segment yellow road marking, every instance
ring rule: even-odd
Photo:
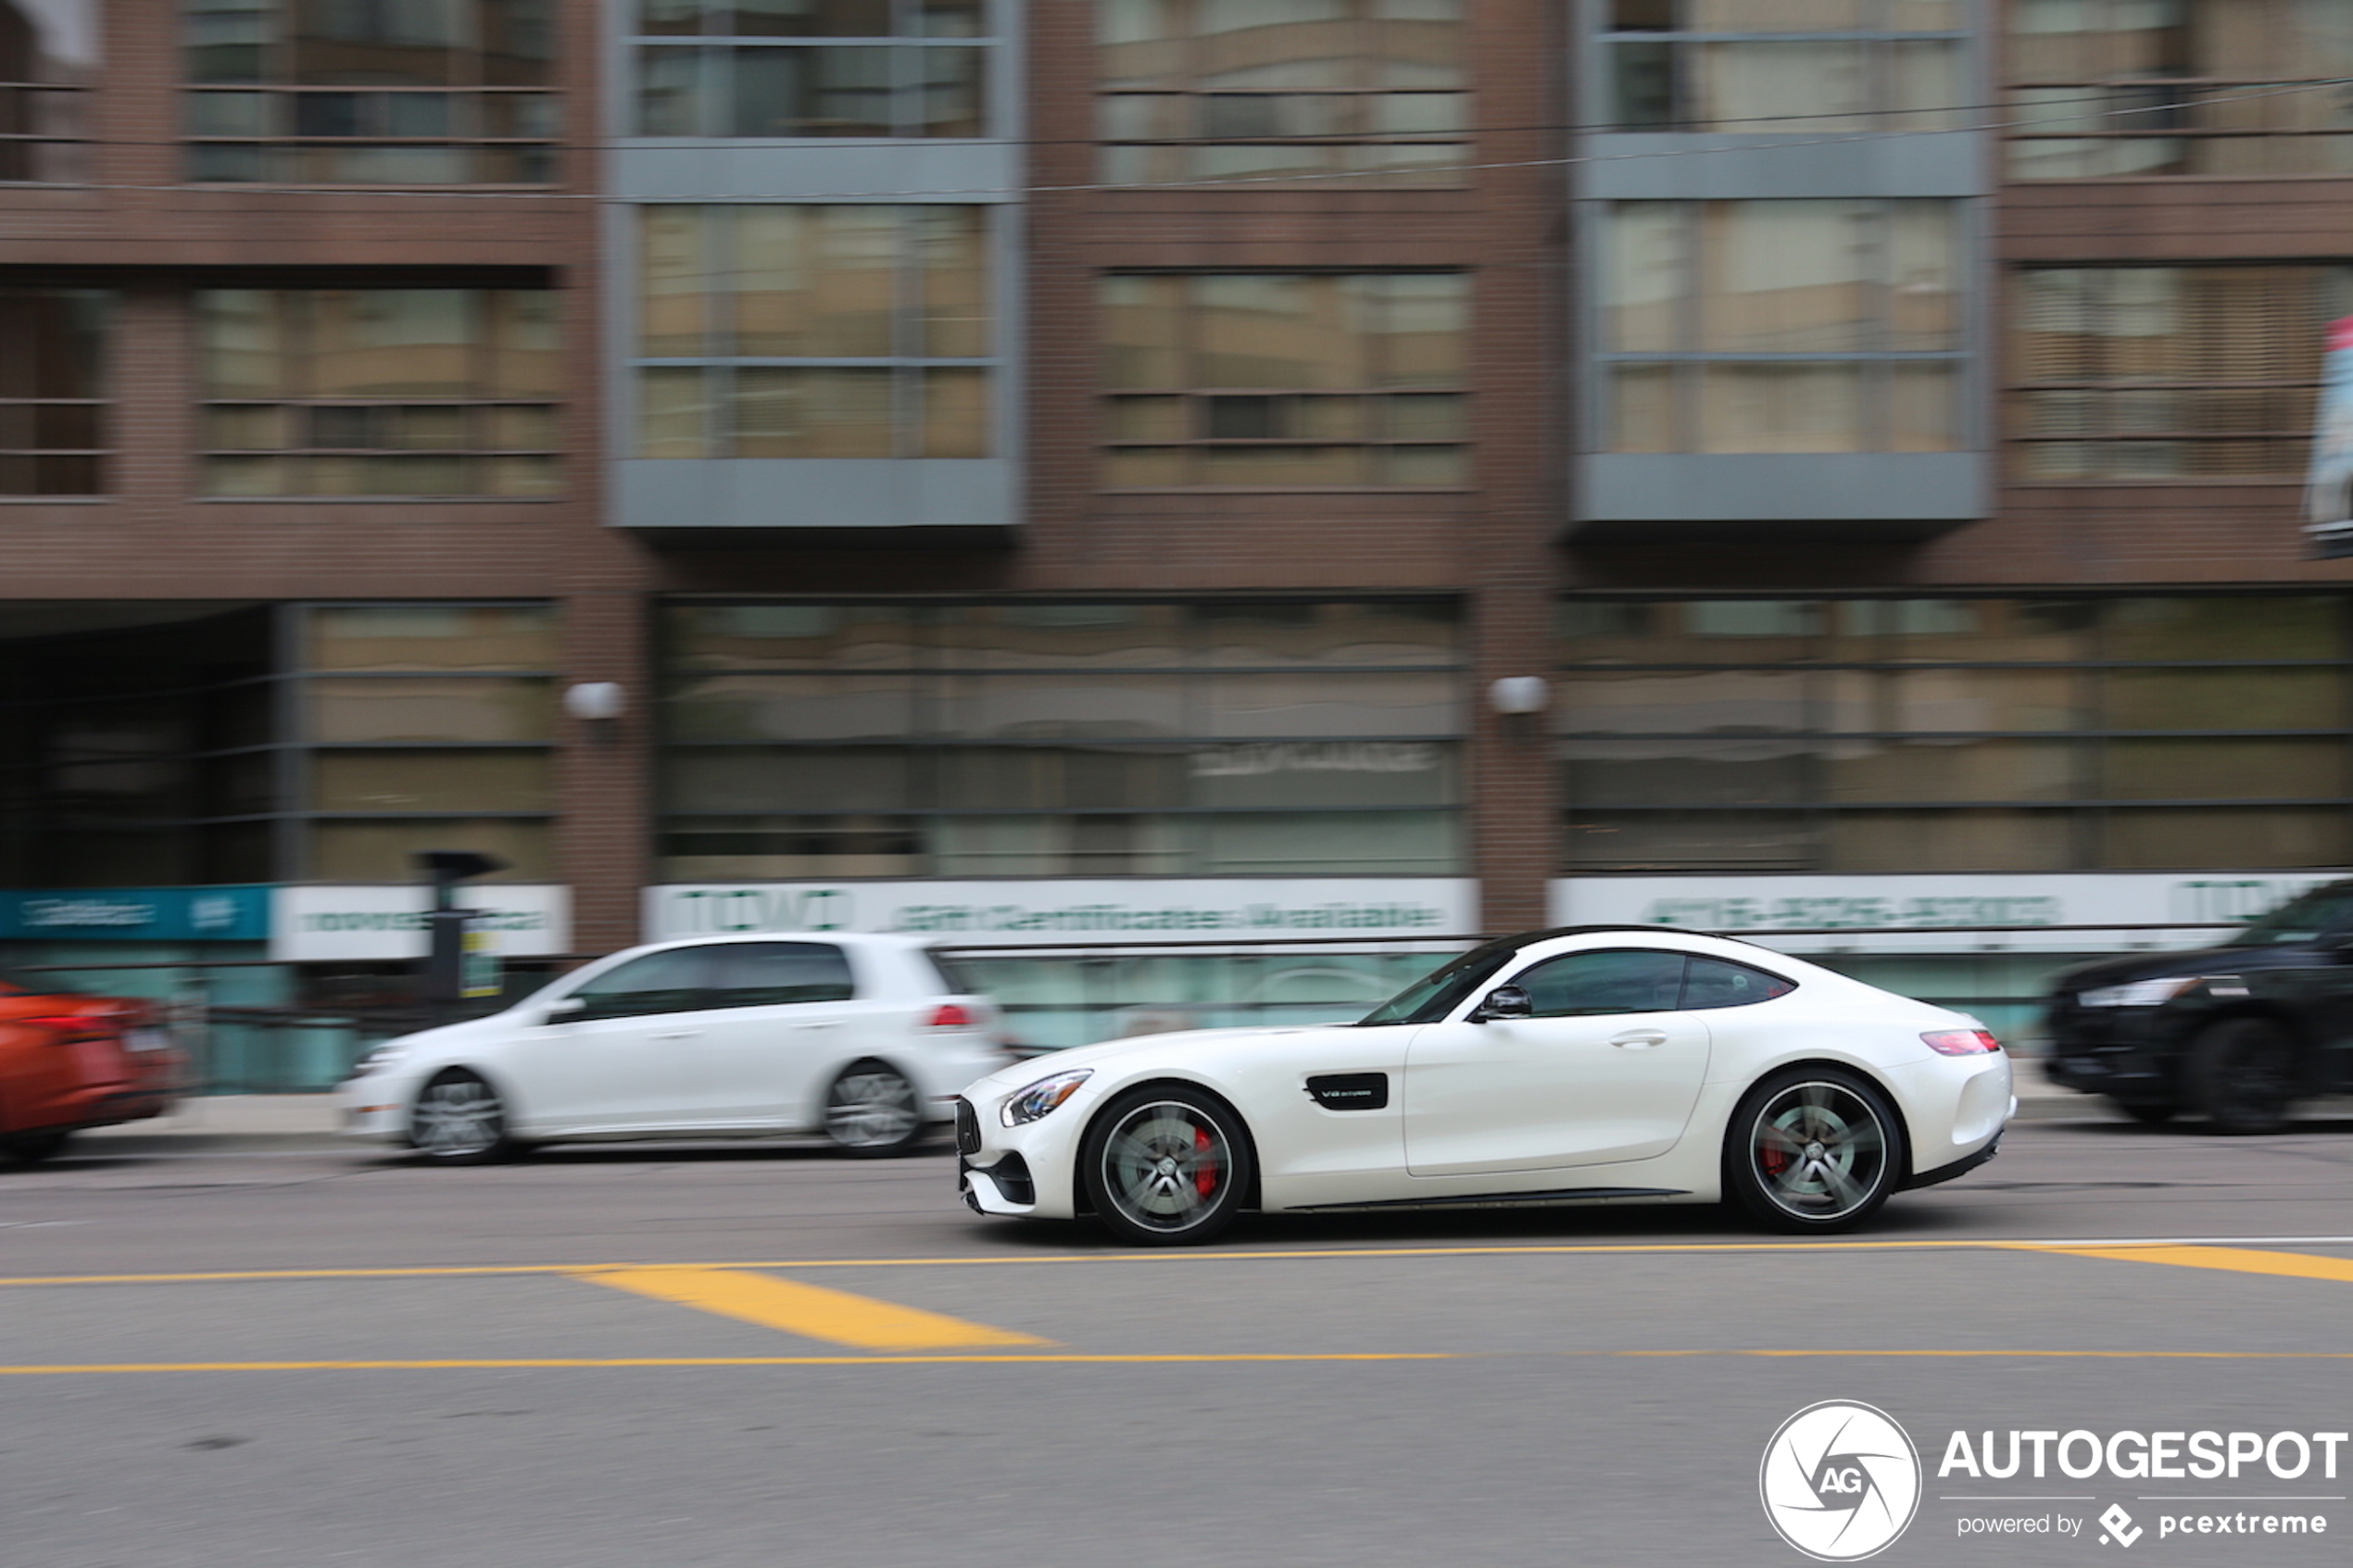
[[[2298,1253],[2201,1246],[2137,1248],[2039,1248],[2071,1256],[2165,1264],[2185,1267],[2288,1277],[2353,1282],[2353,1260]]]
[[[800,1336],[880,1350],[912,1350],[985,1346],[1034,1346],[1052,1343],[1039,1337],[862,1296],[757,1273],[698,1266],[611,1268],[579,1273],[576,1277],[607,1286]]]
[[[1665,1254],[1671,1255],[2020,1250],[2104,1255],[2207,1245],[2169,1238],[2075,1241],[2056,1239],[2000,1238],[1921,1240],[1453,1246],[1390,1248],[1056,1252],[943,1257],[845,1258],[713,1261],[677,1266],[733,1271],[962,1267],[1052,1264],[1196,1263],[1422,1258]],[[673,1266],[633,1262],[264,1270],[0,1277],[0,1287],[132,1284],[179,1284],[387,1278],[579,1275],[604,1270]],[[2353,1247],[2353,1236],[2245,1238],[2292,1245]]]
[[[1429,1362],[1460,1361],[1730,1358],[2310,1361],[2353,1361],[2353,1352],[2155,1350],[1691,1348],[1670,1349],[1508,1352],[1155,1353],[1029,1353],[835,1356],[444,1359],[44,1364],[0,1365],[0,1377],[244,1372],[502,1370],[587,1370],[968,1365],[1190,1365],[1194,1364]]]
[[[1436,1361],[1475,1358],[1448,1352],[1337,1352],[1333,1353],[1208,1353],[1093,1354],[1082,1353],[953,1355],[374,1360],[0,1365],[0,1376],[216,1372],[335,1371],[506,1370],[759,1367],[840,1367],[966,1364],[1191,1364],[1205,1363]]]

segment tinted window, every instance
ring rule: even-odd
[[[2324,933],[2353,925],[2353,890],[2334,884],[2303,895],[2258,920],[2228,940],[2226,947],[2256,947],[2300,944],[2313,941]]]
[[[1796,989],[1794,983],[1747,966],[1725,960],[1693,956],[1689,961],[1680,1007],[1686,1010],[1716,1009],[1746,1005],[1778,997]]]
[[[1477,987],[1514,957],[1517,947],[1508,940],[1478,947],[1427,975],[1359,1021],[1360,1026],[1428,1022],[1442,1020]]]
[[[1673,1010],[1680,1002],[1685,960],[1681,954],[1645,950],[1603,950],[1574,953],[1547,960],[1514,978],[1513,983],[1529,992],[1533,1017],[1543,1018]]]
[[[841,948],[826,943],[749,943],[720,946],[706,950],[711,965],[709,1007],[728,1008],[849,1000],[854,991],[850,971]]]
[[[977,995],[982,988],[962,966],[962,961],[937,949],[926,949],[925,955],[940,978],[943,992],[952,995]]]
[[[705,948],[682,948],[655,953],[629,961],[591,980],[574,993],[585,1004],[575,1017],[591,1018],[624,1017],[691,1010],[704,1005],[701,999],[706,972]]]

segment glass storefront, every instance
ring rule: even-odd
[[[1377,602],[673,604],[662,613],[660,784],[661,881],[937,876],[1454,874],[1462,869],[1463,636],[1455,606],[1437,600]]]

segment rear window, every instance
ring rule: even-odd
[[[1680,1004],[1682,1010],[1706,1010],[1747,1005],[1779,997],[1795,990],[1795,983],[1746,965],[1722,960],[1692,956],[1686,972]]]
[[[981,988],[971,973],[957,958],[940,949],[933,948],[924,950],[924,955],[937,972],[944,994],[963,996],[980,995]]]

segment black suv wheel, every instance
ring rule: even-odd
[[[2203,1030],[2190,1043],[2183,1076],[2191,1103],[2206,1115],[2217,1131],[2234,1135],[2276,1133],[2284,1123],[2298,1086],[2298,1049],[2296,1040],[2276,1024],[2256,1018],[2226,1019]]]

